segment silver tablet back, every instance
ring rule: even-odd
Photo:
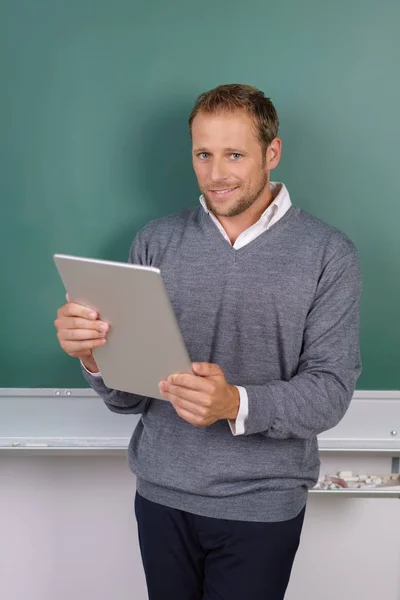
[[[97,311],[100,319],[110,323],[110,328],[105,345],[94,350],[93,354],[105,383],[109,388],[162,399],[158,387],[158,383],[173,373],[182,372],[192,372],[190,359],[165,288],[159,269],[128,264],[59,254],[54,254],[54,260],[71,301],[90,307]]]

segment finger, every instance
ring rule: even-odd
[[[169,392],[161,392],[162,396],[171,403],[179,414],[183,411],[199,419],[203,418],[206,414],[206,409],[202,406],[193,402],[188,401],[168,391]]]
[[[61,316],[76,316],[84,318],[91,320],[96,320],[98,316],[97,312],[91,309],[80,304],[70,302],[62,307],[61,308]]]
[[[190,424],[197,427],[204,427],[207,425],[201,417],[190,412],[184,409],[178,409],[177,412],[178,416]]]
[[[56,319],[55,326],[59,329],[77,329],[96,330],[103,333],[107,332],[110,328],[108,324],[103,321],[98,320],[94,321],[78,317],[66,317],[68,318]]]
[[[178,399],[175,406],[177,411],[180,413],[184,411],[185,412],[192,415],[199,419],[204,420],[208,415],[209,417],[209,412],[204,407],[188,402],[184,400],[180,400]]]
[[[159,383],[159,390],[162,396],[173,403],[176,406],[182,407],[189,411],[199,415],[205,415],[208,409],[211,404],[211,400],[199,392],[194,391],[169,385],[165,380]]]
[[[167,380],[168,384],[173,385],[179,386],[179,387],[197,391],[200,391],[204,393],[212,393],[212,388],[210,384],[206,379],[199,377],[195,375],[185,373],[183,374],[176,374],[169,376]]]
[[[58,333],[59,339],[67,341],[81,341],[97,339],[105,337],[105,333],[101,332],[97,330],[89,329],[61,329]]]
[[[208,397],[202,392],[167,384],[163,389],[171,395],[180,400],[185,401],[188,405],[193,404],[202,407],[206,406],[210,403]]]
[[[66,295],[66,299],[68,304],[70,302],[70,298],[67,292]]]
[[[213,363],[201,362],[199,363],[192,363],[192,368],[195,373],[203,377],[211,377],[215,376],[224,375],[224,374],[220,366]]]

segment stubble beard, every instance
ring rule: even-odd
[[[234,217],[240,215],[254,204],[264,191],[269,182],[269,177],[268,172],[264,172],[261,180],[257,189],[248,195],[245,195],[237,200],[234,205],[224,210],[223,208],[219,209],[215,206],[208,196],[206,191],[201,190],[207,206],[207,207],[215,216],[228,217]]]

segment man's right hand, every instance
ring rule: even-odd
[[[57,330],[57,336],[61,347],[69,356],[79,358],[88,370],[95,374],[99,372],[97,364],[92,354],[93,349],[106,344],[106,335],[109,329],[109,325],[103,321],[100,321],[96,312],[82,305],[70,302],[67,294],[67,303],[58,309],[57,314],[57,319],[53,322]]]

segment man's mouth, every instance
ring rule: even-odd
[[[213,189],[209,190],[210,193],[214,195],[214,197],[223,198],[227,197],[228,196],[236,189],[237,189],[237,185],[236,187],[232,187],[223,189]]]

